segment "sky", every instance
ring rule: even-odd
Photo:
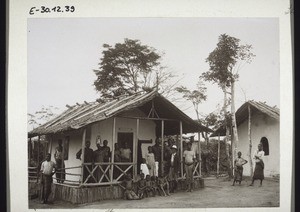
[[[67,109],[65,104],[72,105],[86,101],[95,101],[99,96],[93,85],[97,75],[92,71],[98,68],[103,49],[102,45],[106,43],[112,45],[118,42],[123,42],[125,38],[140,40],[142,44],[154,47],[159,52],[164,53],[162,60],[163,65],[167,66],[167,70],[175,74],[181,79],[178,85],[182,85],[190,89],[195,89],[200,75],[209,69],[208,63],[204,61],[217,45],[219,35],[225,33],[241,40],[240,44],[250,44],[253,48],[252,52],[256,55],[251,64],[246,64],[239,72],[239,80],[236,84],[236,110],[247,100],[265,101],[268,105],[280,107],[279,93],[280,89],[279,48],[279,26],[277,18],[64,18],[28,19],[28,46],[28,68],[27,72],[28,100],[28,113],[34,113],[43,107],[54,106],[59,108],[57,113]],[[207,82],[207,100],[200,105],[200,113],[205,115],[217,110],[218,105],[222,105],[223,95],[218,86]],[[174,104],[193,119],[197,117],[191,103],[183,100]]]

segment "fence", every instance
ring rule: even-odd
[[[116,163],[108,162],[101,162],[99,163],[84,163],[80,166],[70,167],[58,169],[56,173],[53,177],[56,181],[56,183],[61,184],[75,186],[96,186],[107,185],[120,184],[122,181],[125,174],[133,174],[133,166],[137,164],[130,162],[114,162]],[[28,167],[29,177],[30,182],[38,182],[39,178],[39,172],[38,167]],[[194,166],[193,174],[195,178],[200,178],[199,167],[200,164],[198,160]],[[71,180],[66,176],[74,176],[78,177],[77,180]],[[78,174],[74,173],[70,170],[74,170],[79,168],[81,172]],[[183,177],[179,177],[179,179],[185,179],[185,174],[184,172]]]

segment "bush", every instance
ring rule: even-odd
[[[212,139],[208,142],[207,146],[205,142],[201,142],[201,150],[202,168],[202,172],[208,174],[216,173],[217,169],[218,157],[218,140],[214,139]],[[220,164],[219,171],[220,173],[225,172],[227,172],[229,168],[228,159],[226,153],[226,146],[224,141],[220,141]]]

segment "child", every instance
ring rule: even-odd
[[[144,158],[143,157],[142,162],[140,166],[140,173],[143,173],[144,174],[144,178],[147,176],[145,175],[149,175],[149,171],[148,167],[146,163],[146,159]]]
[[[151,185],[153,192],[153,196],[155,197],[157,193],[161,192],[159,190],[157,179],[157,177],[155,176],[151,176]]]
[[[238,152],[238,158],[235,159],[234,163],[235,167],[234,168],[234,180],[232,186],[234,186],[235,182],[239,182],[239,184],[241,184],[243,172],[243,164],[244,166],[247,162],[248,161],[240,157],[242,156],[241,152]]]
[[[148,194],[153,193],[152,184],[150,175],[147,175],[146,178],[146,190],[145,188],[147,197],[151,196]]]
[[[146,163],[148,167],[150,176],[155,176],[156,171],[155,158],[151,145],[150,147],[149,145],[148,149],[148,153],[146,155]]]
[[[143,198],[146,192],[146,182],[145,178],[144,173],[141,173],[140,176],[140,180],[138,182],[138,196],[141,198]]]
[[[159,189],[164,195],[165,196],[170,195],[169,190],[169,183],[166,176],[165,177],[161,176],[158,179],[158,185]]]
[[[137,200],[141,199],[140,197],[136,195],[136,194],[133,190],[133,181],[130,174],[126,174],[128,175],[125,175],[125,179],[123,183],[125,184],[125,186],[124,199],[131,200]]]

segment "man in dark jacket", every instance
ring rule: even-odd
[[[161,173],[161,161],[162,163],[161,153],[162,149],[161,144],[161,140],[158,138],[156,138],[155,143],[156,144],[152,146],[152,150],[155,158],[156,171],[155,176],[158,176],[158,173]]]
[[[177,182],[180,166],[180,161],[179,156],[177,152],[177,147],[178,146],[174,145],[171,147],[172,155],[171,153],[170,163],[169,176],[170,192],[173,193],[174,193],[177,188]]]
[[[84,154],[84,158],[83,163],[93,163],[94,161],[94,153],[92,149],[90,147],[90,141],[86,141],[85,145]],[[84,183],[86,179],[89,175],[89,171],[88,173],[87,167],[91,172],[92,170],[92,165],[86,165],[83,170],[83,181]],[[82,149],[80,149],[76,154],[76,158],[80,160],[82,160],[81,156],[82,154]],[[88,183],[89,183],[93,182],[92,177],[90,177],[87,182]]]

